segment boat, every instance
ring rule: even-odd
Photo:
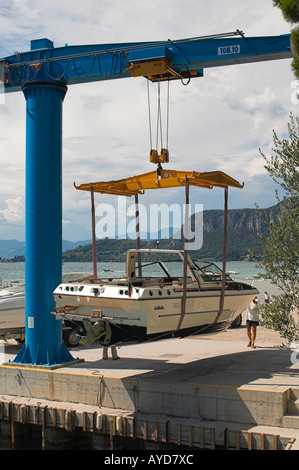
[[[20,342],[23,342],[25,337],[25,285],[23,284],[14,283],[3,288],[0,288],[0,340],[15,339]],[[79,339],[71,325],[64,321],[63,328],[63,338],[66,345],[74,347],[78,345]],[[90,273],[67,273],[62,276],[63,281],[67,282],[80,277],[86,277],[90,276]]]
[[[259,292],[255,287],[232,279],[226,273],[227,212],[228,204],[228,186],[242,189],[243,185],[221,171],[204,172],[165,170],[159,165],[155,171],[115,181],[88,183],[74,185],[77,190],[90,191],[91,195],[93,272],[93,276],[87,280],[62,283],[53,291],[56,306],[52,313],[58,317],[77,325],[77,331],[81,338],[81,344],[88,346],[94,342],[104,346],[129,342],[138,342],[199,334],[216,333],[229,327]],[[145,190],[166,188],[185,187],[185,221],[188,217],[190,186],[211,189],[215,187],[224,188],[223,271],[211,263],[201,264],[191,259],[188,237],[184,232],[184,250],[140,249],[140,238],[138,195],[143,194]],[[135,196],[136,218],[136,249],[127,251],[125,274],[119,278],[98,278],[95,227],[95,193],[123,196]],[[172,261],[174,269],[170,269],[170,257],[176,257],[176,261]]]
[[[221,269],[213,263],[194,262],[188,253],[187,258],[186,295],[184,299],[184,250],[134,249],[127,252],[126,261],[126,269],[123,277],[117,278],[77,281],[60,284],[54,292],[56,306],[54,314],[77,325],[78,333],[82,336],[81,344],[87,346],[94,342],[104,346],[128,342],[139,342],[174,337],[184,337],[193,334],[208,334],[220,332],[229,327],[258,293],[257,289],[242,282],[236,282],[225,274],[225,293],[223,307],[219,316],[223,276]],[[138,264],[138,256],[142,257],[142,265]]]
[[[7,287],[0,289],[0,329],[7,326],[11,328],[18,326],[25,328],[25,287],[22,283],[22,285],[14,286]]]

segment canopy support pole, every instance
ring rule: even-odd
[[[224,189],[224,223],[223,244],[223,254],[222,259],[223,263],[222,272],[222,287],[221,291],[220,302],[219,311],[215,321],[216,322],[222,314],[224,306],[224,299],[226,280],[226,267],[227,245],[227,231],[228,209],[228,187],[227,185]]]
[[[97,277],[97,260],[96,243],[96,239],[95,218],[95,211],[94,192],[94,188],[95,187],[91,186],[91,206],[92,226],[92,246],[93,266],[93,276],[96,281]]]
[[[177,330],[181,329],[186,310],[186,305],[187,283],[187,259],[188,253],[187,249],[188,237],[188,228],[189,206],[189,178],[186,178],[185,187],[185,210],[184,233],[184,247],[183,270],[183,289],[182,302],[181,313],[177,328]]]
[[[137,248],[139,251],[141,247],[140,230],[140,222],[139,205],[139,201],[138,194],[136,194],[135,197],[135,207],[136,227],[136,242]],[[141,277],[142,277],[141,259],[141,253],[139,252],[137,253],[138,265],[138,276]]]

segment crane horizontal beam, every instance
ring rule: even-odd
[[[138,194],[143,194],[144,190],[181,187],[186,185],[187,178],[191,186],[211,189],[215,187],[223,188],[228,187],[243,188],[244,184],[241,184],[230,176],[220,171],[204,172],[186,171],[182,171],[160,169],[159,174],[155,171],[150,172],[119,180],[106,181],[89,183],[85,183],[78,186],[74,183],[75,188],[78,190],[91,191],[93,187],[94,192],[99,193],[117,195],[132,196]]]
[[[205,68],[272,60],[291,58],[290,35],[255,37],[247,37],[238,30],[235,32],[203,37],[155,42],[147,42],[93,45],[85,45],[57,47],[48,39],[40,39],[31,41],[31,50],[6,57],[0,60],[0,77],[4,83],[6,92],[13,92],[20,91],[25,84],[38,81],[61,82],[66,85],[137,76],[144,76],[154,81],[161,80],[201,77]]]

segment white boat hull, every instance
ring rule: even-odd
[[[246,308],[258,291],[248,285],[248,289],[226,291],[222,313],[218,319],[221,290],[201,291],[195,288],[187,292],[185,313],[182,315],[182,288],[177,289],[173,287],[162,287],[133,288],[131,292],[127,290],[125,284],[116,286],[97,284],[86,284],[78,296],[77,294],[82,285],[74,283],[68,287],[74,291],[64,294],[60,291],[66,286],[59,286],[54,292],[56,304],[56,313],[80,325],[88,321],[95,323],[101,321],[108,322],[112,330],[111,344],[134,339],[141,340],[155,336],[164,335],[168,333],[173,336],[184,336],[193,331],[203,332],[220,331],[228,327],[242,312]]]

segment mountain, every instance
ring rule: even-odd
[[[263,219],[263,214],[274,224],[280,210],[280,203],[267,209],[234,209],[228,211],[227,260],[251,259],[251,252],[260,253],[262,245],[260,234],[266,236],[268,229]],[[201,227],[197,224],[203,223],[203,244],[201,248],[193,252],[192,256],[198,259],[209,259],[222,261],[223,231],[224,214],[222,210],[208,210],[203,212],[202,219],[192,214],[191,221],[191,231],[199,233]],[[97,240],[97,254],[99,261],[124,261],[126,250],[136,247],[136,241],[131,239],[105,239]],[[63,240],[63,262],[92,262],[92,248],[90,240],[74,242]],[[0,258],[9,258],[24,255],[25,251],[25,243],[14,240],[0,240]],[[159,240],[159,248],[170,249],[183,249],[183,239],[182,232],[178,231],[172,238]],[[157,240],[141,240],[141,248],[154,248]]]
[[[280,211],[280,203],[267,209],[236,209],[228,211],[227,232],[227,260],[235,260],[247,258],[251,258],[250,252],[257,253],[261,253],[262,247],[261,235],[267,236],[269,229],[263,219],[265,215],[273,224]],[[209,210],[204,212],[203,217],[203,246],[199,253],[201,257],[222,260],[224,212],[220,210]]]
[[[140,236],[142,240],[147,240],[147,241],[160,239],[165,238],[167,238],[179,230],[180,230],[177,226],[177,228],[168,227],[163,229],[156,232],[142,232],[141,231]],[[124,234],[121,234],[115,238],[119,240],[124,239],[129,239],[131,240],[136,239],[136,232],[132,233]]]
[[[25,242],[19,242],[18,240],[14,239],[12,240],[0,240],[0,258],[12,258],[16,256],[21,256],[25,254]]]
[[[274,223],[279,213],[280,209],[279,204],[266,209],[234,209],[228,211],[227,260],[239,260],[251,258],[251,252],[260,253],[262,245],[260,234],[266,236],[268,230],[267,226],[263,220],[263,215],[267,216]],[[200,250],[193,251],[192,256],[198,259],[205,259],[222,260],[223,234],[223,226],[224,214],[222,210],[208,210],[203,212],[203,244]],[[125,259],[126,250],[136,247],[136,241],[132,240],[117,240],[105,238],[97,241],[97,255],[99,261],[121,261]],[[74,249],[64,252],[63,257],[63,261],[92,261],[92,249],[91,245],[81,246]],[[162,238],[159,243],[159,248],[170,249],[183,249],[183,237],[178,234],[167,240]],[[156,240],[150,241],[141,241],[141,248],[154,248],[156,245]],[[191,218],[191,231],[198,229],[195,224],[199,222],[194,214]]]
[[[83,246],[86,245],[91,244],[91,240],[79,241],[74,242],[66,240],[63,240],[62,245],[62,250],[65,251],[69,250],[74,249],[79,246]]]
[[[15,239],[11,240],[0,240],[0,258],[10,259],[16,257],[21,257],[25,255],[25,242],[21,242]],[[65,251],[73,249],[80,245],[90,244],[91,240],[73,242],[67,240],[63,240],[63,251]]]

